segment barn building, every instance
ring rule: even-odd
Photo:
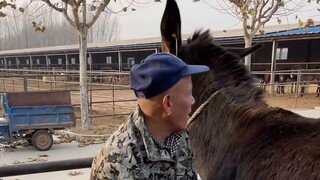
[[[254,43],[263,42],[265,47],[252,54],[252,71],[270,70],[273,48],[276,52],[276,70],[290,69],[294,67],[305,69],[311,69],[320,68],[320,24],[301,29],[297,27],[287,30],[287,25],[269,26],[264,35],[256,35],[253,41]],[[103,71],[120,71],[118,72],[128,71],[132,65],[138,63],[152,53],[161,51],[161,46],[160,38],[149,38],[145,39],[123,41],[96,43],[88,44],[88,69]],[[55,68],[73,70],[79,69],[79,52],[78,45],[59,46],[38,48],[22,49],[0,51],[0,68],[13,69],[48,69]],[[224,32],[213,32],[216,43],[225,46],[240,47],[244,47],[243,33],[241,29]],[[191,35],[186,35],[182,38],[185,40]]]

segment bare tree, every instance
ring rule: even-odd
[[[301,4],[297,2],[293,2],[293,0],[223,0],[219,0],[219,4],[223,11],[242,21],[243,32],[244,32],[245,47],[251,47],[253,38],[257,33],[263,34],[264,32],[262,28],[268,22],[275,16],[285,16],[297,11],[302,8]],[[245,64],[250,72],[251,70],[251,55],[245,56]],[[290,9],[286,7],[291,1],[294,7]],[[278,23],[281,23],[281,21],[278,17]],[[301,3],[306,0],[300,0]],[[193,0],[196,1],[201,1],[199,0]]]
[[[0,46],[0,50],[39,47],[59,45],[74,44],[78,44],[78,38],[74,32],[73,27],[69,25],[69,23],[64,20],[60,21],[58,15],[53,12],[42,15],[37,18],[38,21],[45,22],[46,26],[46,31],[41,33],[34,31],[32,23],[33,19],[30,19],[26,14],[22,14],[18,17],[15,11],[9,12],[7,11],[9,17],[0,18],[1,30],[6,28],[0,36],[0,42],[3,46]],[[52,18],[53,15],[57,18]],[[27,8],[26,12],[30,10]],[[16,18],[10,18],[14,16]]]
[[[20,16],[16,17],[17,15],[15,11],[8,13],[10,17],[11,16],[16,18],[7,17],[5,18],[0,18],[0,29],[2,33],[0,35],[0,50],[14,49],[25,48],[44,47],[51,46],[63,45],[78,44],[78,37],[76,33],[74,33],[74,29],[59,13],[52,11],[49,12],[37,17],[37,22],[42,22],[46,25],[46,29],[43,33],[36,32],[32,26],[33,18],[26,15],[32,13],[30,9],[25,9],[25,13]],[[101,42],[114,41],[118,39],[119,31],[119,24],[117,19],[112,14],[108,12],[104,12],[98,19],[96,23],[89,29],[88,38],[88,42],[92,43],[95,42]],[[55,18],[51,18],[54,16]]]
[[[39,3],[40,7],[43,5],[38,2],[44,3],[48,7],[62,14],[64,18],[68,21],[71,26],[77,30],[79,40],[79,44],[80,70],[80,93],[81,109],[82,129],[86,130],[90,129],[90,122],[88,116],[88,105],[87,82],[87,55],[88,31],[95,23],[99,17],[102,12],[106,11],[107,6],[110,2],[110,0],[63,0],[59,1],[47,0],[30,0],[30,4],[35,3]],[[8,0],[1,0],[0,9],[0,16],[5,16],[6,14],[1,10],[9,4],[13,9],[16,9],[15,0],[9,0],[13,3],[11,5]],[[35,23],[33,25],[37,31],[43,32],[45,30],[45,26],[39,25]],[[127,6],[122,8],[120,12],[123,11],[127,11],[129,6],[133,5],[134,2],[140,4],[141,2],[136,1],[132,0],[132,2],[126,1],[129,2]],[[24,12],[26,8],[19,8],[19,12]],[[133,7],[132,10],[136,10]]]
[[[55,2],[48,0],[40,0],[36,1],[31,1],[31,3],[36,3],[43,2],[49,7],[58,12],[62,14],[72,27],[76,29],[78,33],[80,54],[79,52],[80,62],[80,89],[81,103],[81,107],[82,129],[86,130],[90,129],[90,122],[88,116],[88,105],[87,82],[87,37],[88,29],[90,29],[97,20],[100,15],[105,9],[110,2],[110,0],[94,1],[90,2],[86,0],[64,0],[57,2],[56,0]],[[7,14],[1,10],[9,5],[12,9],[16,9],[15,2],[10,3],[4,0],[5,1],[1,1],[0,8],[0,16],[3,17]],[[27,44],[27,47],[30,47],[30,40],[29,31],[26,24],[25,24],[24,28],[27,28],[22,32],[25,32],[24,40]],[[20,12],[24,12],[26,8],[19,8]],[[43,31],[44,27],[43,25],[42,30],[39,26],[37,30]],[[89,9],[91,13],[91,17],[89,20]]]
[[[64,0],[58,3],[54,3],[49,0],[41,0],[44,2],[50,7],[59,12],[63,15],[70,24],[77,30],[79,38],[79,47],[80,53],[79,51],[80,63],[80,91],[81,111],[82,125],[82,129],[86,130],[90,130],[90,123],[88,115],[88,105],[87,82],[87,37],[88,29],[92,27],[92,26],[96,21],[100,15],[102,11],[104,11],[106,7],[110,2],[110,0],[105,0],[98,2],[93,1],[89,8],[95,12],[91,20],[88,19],[87,8],[87,0]]]

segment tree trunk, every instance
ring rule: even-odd
[[[251,70],[251,54],[250,54],[246,56],[245,59],[245,65],[247,68],[250,74]],[[246,49],[247,47],[251,47],[252,45],[252,37],[245,37],[245,45]]]
[[[90,128],[90,120],[88,116],[88,102],[87,83],[87,28],[85,27],[79,31],[79,41],[80,47],[79,51],[80,65],[80,94],[81,100],[80,98],[81,104],[81,110],[82,128],[84,130],[89,130]]]

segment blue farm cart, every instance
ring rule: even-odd
[[[75,126],[75,119],[74,110],[71,104],[71,97],[69,91],[41,91],[39,92],[18,92],[0,93],[0,143],[4,143],[9,144],[15,141],[22,140],[26,140],[36,148],[41,151],[45,151],[51,148],[53,144],[53,139],[52,135],[55,130],[61,130],[70,127]]]

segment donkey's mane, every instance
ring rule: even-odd
[[[181,48],[181,52],[177,54],[189,64],[202,64],[206,65],[210,67],[210,72],[195,77],[203,79],[201,80],[197,79],[196,83],[197,82],[209,82],[204,79],[209,78],[214,78],[213,82],[216,82],[213,84],[204,84],[200,87],[206,87],[201,95],[207,97],[211,94],[220,89],[224,89],[225,93],[231,96],[236,102],[243,103],[257,101],[261,101],[263,91],[259,88],[252,83],[254,83],[253,79],[248,72],[245,66],[240,63],[241,57],[238,55],[229,51],[222,47],[214,43],[214,38],[211,34],[209,30],[203,31],[199,30],[194,33],[192,37],[187,40],[187,44]],[[212,76],[209,74],[215,74]]]

